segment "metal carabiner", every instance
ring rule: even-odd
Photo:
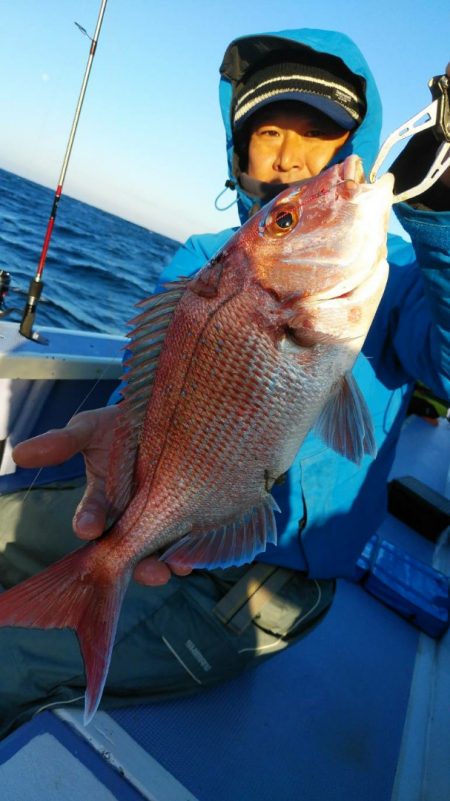
[[[377,156],[369,175],[369,183],[375,182],[378,172],[388,153],[398,142],[429,128],[433,128],[437,140],[441,140],[434,160],[428,171],[420,183],[394,196],[394,202],[401,202],[421,194],[432,186],[450,165],[450,78],[446,75],[434,76],[428,83],[433,99],[431,103],[391,133],[382,146]]]

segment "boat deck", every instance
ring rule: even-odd
[[[86,801],[136,801],[141,798],[156,801],[299,801],[324,801],[442,801],[450,797],[450,728],[447,721],[450,704],[450,631],[437,641],[426,635],[356,584],[340,580],[334,605],[322,623],[307,637],[254,670],[194,697],[97,714],[87,729],[82,726],[80,711],[71,707],[44,711],[0,743],[0,784],[2,801]],[[412,475],[449,499],[450,425],[444,420],[436,428],[417,418],[408,418],[400,443],[393,476]],[[389,514],[378,534],[417,558],[450,576],[449,530],[437,547]]]
[[[392,796],[419,636],[419,632],[356,585],[341,582],[333,608],[323,623],[309,637],[255,669],[220,687],[191,698],[98,714],[85,732],[81,727],[81,713],[64,709],[62,719],[46,711],[12,735],[0,747],[2,797],[8,801],[111,799],[130,801],[140,797],[162,801],[228,801],[235,799],[250,801],[338,799],[342,801],[388,801]],[[115,775],[114,763],[121,768],[122,781],[114,783],[106,771]],[[173,778],[187,791],[173,785]]]

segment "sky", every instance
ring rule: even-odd
[[[224,136],[218,102],[218,68],[229,41],[241,35],[300,27],[313,27],[344,31],[359,45],[373,70],[384,102],[383,137],[431,101],[427,80],[443,71],[450,58],[450,0],[309,0],[121,0],[108,0],[101,33],[64,187],[64,193],[181,241],[193,233],[216,231],[238,223],[236,206],[223,213],[216,210],[213,204],[227,177]],[[77,22],[93,36],[101,0],[0,0],[0,167],[52,188],[56,187],[91,44],[73,22]]]

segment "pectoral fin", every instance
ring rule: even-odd
[[[324,407],[314,428],[328,446],[349,459],[359,464],[365,454],[375,456],[377,452],[371,416],[365,400],[356,382],[351,374],[347,373],[341,380]]]

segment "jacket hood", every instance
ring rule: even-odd
[[[231,123],[231,116],[236,86],[248,68],[272,52],[281,49],[288,55],[298,58],[305,49],[323,53],[341,60],[353,73],[361,77],[365,83],[367,111],[363,121],[330,163],[330,165],[352,154],[356,154],[362,159],[365,171],[369,172],[378,151],[382,117],[381,101],[374,79],[367,63],[360,50],[349,37],[338,32],[312,29],[298,29],[240,37],[232,42],[227,48],[220,69],[219,99],[226,135],[227,158],[229,178],[235,182],[234,166],[236,161]],[[248,218],[250,210],[255,202],[255,198],[246,193],[238,183],[236,187],[239,215],[242,223]]]

